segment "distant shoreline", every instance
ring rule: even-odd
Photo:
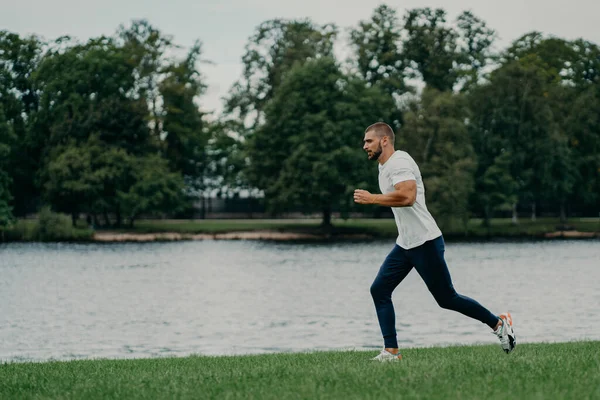
[[[264,230],[266,231],[242,231],[211,233],[190,234],[174,232],[146,233],[102,232],[95,232],[91,241],[112,243],[119,242],[144,242],[167,241],[215,240],[262,240],[287,242],[292,241],[316,241],[339,240],[364,240],[381,239],[385,237],[364,233],[342,234],[321,234]],[[538,235],[491,236],[483,239],[531,238],[540,239],[587,239],[600,238],[600,232],[557,231]],[[475,240],[483,238],[478,236],[468,236],[462,238]],[[457,235],[451,235],[453,239]]]
[[[341,242],[381,240],[394,240],[398,233],[395,221],[391,219],[362,219],[334,220],[330,226],[323,226],[320,219],[195,220],[139,220],[134,227],[93,229],[80,223],[78,227],[72,227],[70,220],[64,220],[61,226],[47,226],[40,228],[38,220],[20,220],[11,228],[0,232],[0,242],[68,242],[91,243],[148,242],[215,240],[251,240],[294,243],[295,242]],[[566,224],[561,224],[557,218],[541,218],[535,221],[523,220],[518,224],[513,224],[510,219],[493,219],[487,228],[480,219],[471,219],[466,226],[443,227],[442,231],[446,240],[454,242],[470,242],[546,240],[595,240],[600,237],[600,219],[588,218],[573,218]]]
[[[374,239],[378,236],[367,234],[336,234],[332,235],[292,232],[270,231],[239,231],[235,232],[204,233],[194,234],[189,234],[173,232],[149,233],[95,232],[93,236],[93,241],[98,242],[141,242],[164,241],[201,240],[259,240],[282,241],[315,241],[333,239],[346,239],[355,240]]]

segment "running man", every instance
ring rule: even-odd
[[[419,168],[411,156],[406,152],[394,149],[395,135],[390,126],[381,121],[368,127],[365,132],[363,149],[367,152],[369,160],[379,161],[379,186],[382,194],[372,194],[368,191],[357,189],[354,193],[354,202],[361,204],[375,204],[392,208],[398,230],[396,244],[383,263],[370,289],[384,341],[384,349],[372,360],[383,361],[397,361],[403,356],[399,353],[395,325],[395,315],[392,299],[392,292],[414,267],[425,283],[440,307],[456,311],[488,325],[499,339],[503,350],[508,354],[516,347],[516,337],[513,331],[511,313],[504,313],[496,316],[476,301],[455,291],[444,257],[445,243],[441,232],[426,206],[424,186]]]

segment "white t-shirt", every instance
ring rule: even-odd
[[[411,180],[415,180],[417,188],[416,202],[411,207],[392,207],[392,208],[399,234],[396,242],[401,248],[408,249],[418,247],[427,241],[432,240],[442,235],[442,234],[434,219],[426,207],[425,196],[425,190],[420,171],[417,164],[407,152],[396,150],[394,153],[383,165],[379,164],[379,186],[382,193],[385,194],[395,190],[394,185],[400,182]]]

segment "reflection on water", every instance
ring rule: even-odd
[[[29,360],[179,356],[194,354],[233,354],[338,349],[380,349],[382,342],[368,287],[394,241],[338,244],[283,244],[236,241],[188,242],[137,244],[18,244],[0,245],[0,360]],[[456,289],[461,293],[474,298],[494,312],[511,311],[520,342],[561,341],[600,338],[600,244],[596,241],[554,241],[519,243],[447,243],[446,254]],[[412,272],[394,292],[399,343],[406,347],[457,344],[497,343],[485,325],[456,313],[439,308],[416,273]]]

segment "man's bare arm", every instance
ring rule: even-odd
[[[395,190],[389,193],[383,194],[372,194],[368,191],[357,189],[354,193],[354,199],[356,203],[363,204],[374,204],[392,207],[409,207],[413,205],[416,200],[417,189],[415,180],[410,180],[401,182],[394,185]]]

